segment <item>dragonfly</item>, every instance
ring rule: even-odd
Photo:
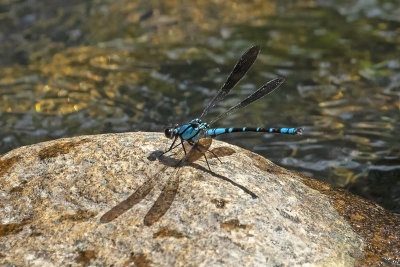
[[[203,119],[214,106],[223,99],[231,90],[243,77],[254,63],[260,51],[260,46],[253,46],[246,51],[241,57],[228,77],[224,84],[203,111],[200,117],[196,118],[181,126],[179,125],[164,129],[165,136],[173,141],[169,148],[165,151],[161,153],[160,157],[173,150],[181,144],[185,155],[175,166],[174,173],[170,176],[157,199],[145,216],[144,221],[145,225],[150,226],[159,220],[169,209],[178,191],[180,178],[179,172],[184,165],[188,163],[192,163],[204,157],[208,167],[211,173],[211,169],[206,156],[207,152],[219,159],[215,152],[209,149],[212,143],[212,139],[220,135],[225,134],[239,132],[253,132],[276,133],[296,135],[302,135],[302,128],[276,128],[252,127],[230,128],[211,128],[212,124],[238,110],[243,108],[267,95],[276,89],[284,82],[284,78],[276,78],[266,83],[261,87],[246,98],[217,117],[209,123],[203,121]],[[141,201],[148,195],[168,166],[164,166],[158,173],[149,179],[137,189],[134,193],[107,212],[100,218],[100,222],[105,223],[112,221]],[[243,187],[231,181],[232,183],[239,187],[254,198],[258,198],[255,194]],[[230,181],[227,177],[223,177],[224,180]],[[179,139],[180,143],[176,144]]]

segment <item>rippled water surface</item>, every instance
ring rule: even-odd
[[[209,114],[210,118],[225,110],[268,80],[281,75],[286,77],[286,83],[273,94],[220,122],[218,126],[305,127],[304,136],[289,136],[250,134],[232,134],[221,139],[254,151],[289,169],[296,170],[338,186],[345,187],[400,214],[400,3],[396,1],[361,0],[343,1],[336,0],[304,1],[201,1],[191,2],[174,0],[170,1],[80,1],[0,0],[0,154],[17,147],[51,139],[87,134],[133,131],[162,131],[164,127],[183,122],[198,116],[223,82],[242,53],[253,44],[259,44],[262,49],[258,59],[246,77],[232,93]]]

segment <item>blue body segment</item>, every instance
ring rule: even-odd
[[[177,132],[184,140],[189,140],[196,136],[199,132],[199,129],[192,126],[193,125],[188,124],[187,125],[183,125]]]

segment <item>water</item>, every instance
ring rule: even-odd
[[[208,118],[216,116],[269,80],[279,75],[287,77],[285,85],[273,94],[215,125],[223,127],[259,126],[274,127],[306,127],[303,137],[253,134],[232,134],[221,139],[254,151],[289,169],[298,171],[339,186],[375,201],[400,214],[400,142],[398,136],[400,129],[400,4],[396,1],[338,1],[257,1],[242,3],[227,1],[201,1],[193,4],[180,1],[59,1],[16,1],[0,0],[0,153],[4,153],[14,148],[56,138],[90,134],[132,131],[161,131],[167,126],[187,121],[198,116],[223,82],[242,53],[253,44],[259,44],[262,49],[258,59],[245,78],[226,100],[216,107]]]

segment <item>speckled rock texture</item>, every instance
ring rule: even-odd
[[[235,146],[214,140],[211,148],[221,161],[207,151],[211,172],[203,158],[178,168],[174,167],[181,153],[169,154],[159,158],[160,151],[169,148],[170,142],[161,133],[130,133],[87,136],[56,140],[16,149],[0,157],[0,266],[112,266],[339,266],[348,266],[400,261],[393,246],[398,246],[398,219],[378,206],[322,183],[286,170],[255,154]],[[155,220],[146,220],[154,203],[165,187],[172,184],[178,185],[176,192],[170,190],[164,195],[173,196],[170,204],[161,203],[158,209],[168,209]],[[102,216],[111,211],[122,211],[112,207],[127,199],[122,206],[127,209],[108,221]],[[129,208],[126,203],[133,201],[134,192],[144,192],[145,187],[147,191]],[[371,216],[377,220],[386,219],[378,222],[371,221]],[[370,214],[365,213],[364,207]]]

